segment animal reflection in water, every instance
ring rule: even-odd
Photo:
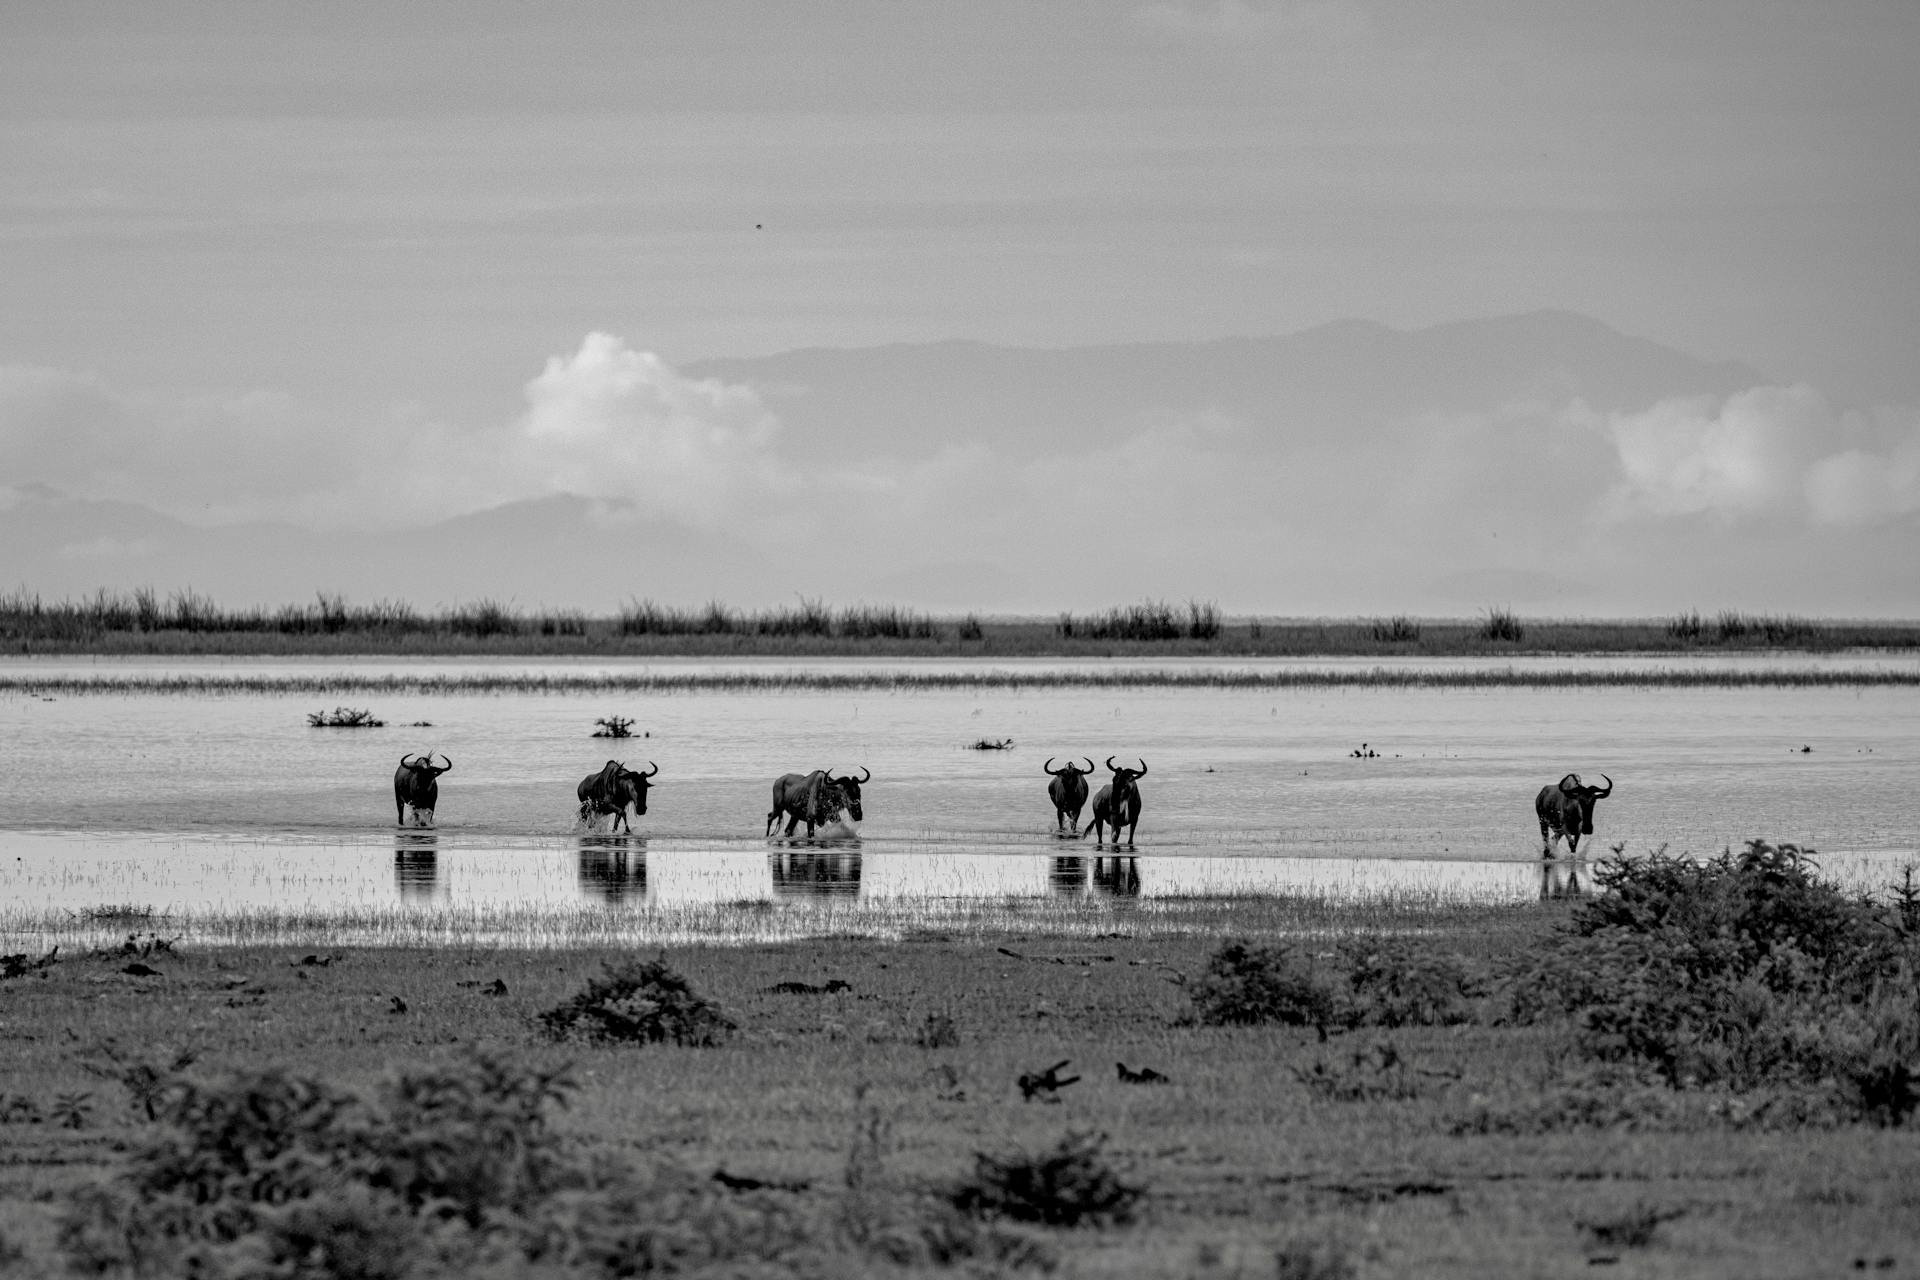
[[[770,854],[769,859],[774,893],[777,898],[810,897],[858,897],[862,863],[861,853],[853,850],[833,849],[816,851],[783,851]]]
[[[396,835],[394,863],[395,885],[401,902],[430,903],[443,896],[437,860],[437,837],[429,831],[400,833]]]
[[[1583,897],[1587,891],[1582,874],[1587,869],[1583,860],[1564,861],[1548,858],[1541,862],[1540,897],[1542,901]]]
[[[1052,858],[1049,873],[1049,884],[1055,893],[1065,895],[1083,894],[1106,895],[1114,897],[1138,897],[1142,891],[1136,856],[1093,857],[1066,856]]]
[[[644,837],[589,837],[581,839],[578,855],[580,888],[584,897],[615,907],[644,903],[647,896],[646,841]]]

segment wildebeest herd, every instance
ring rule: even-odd
[[[1115,764],[1111,755],[1105,763],[1112,779],[1092,796],[1092,817],[1083,833],[1079,821],[1089,799],[1088,777],[1097,770],[1088,756],[1083,768],[1070,761],[1056,769],[1050,756],[1042,769],[1051,778],[1045,790],[1056,817],[1056,833],[1081,838],[1090,833],[1100,842],[1133,843],[1143,804],[1137,781],[1149,772],[1143,758],[1136,768]],[[783,817],[786,821],[782,836],[791,838],[804,822],[807,839],[844,814],[853,821],[863,821],[862,787],[872,776],[864,766],[857,777],[822,769],[781,775],[772,785],[771,805],[765,819],[765,835],[770,838]],[[1611,779],[1604,774],[1605,787],[1586,786],[1577,774],[1571,773],[1538,792],[1534,803],[1545,855],[1551,858],[1562,835],[1572,856],[1577,857],[1581,837],[1593,834],[1594,806],[1612,792]],[[632,828],[627,814],[646,815],[648,790],[660,769],[652,761],[643,773],[610,758],[601,769],[584,777],[575,789],[582,821],[613,815],[612,829]],[[449,757],[436,767],[431,752],[415,757],[404,753],[393,778],[397,825],[403,825],[409,808],[419,823],[432,825],[438,792],[437,777],[453,768]]]

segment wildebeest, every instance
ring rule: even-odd
[[[394,776],[394,792],[396,804],[396,826],[405,826],[405,809],[413,807],[418,822],[423,814],[425,825],[432,825],[437,799],[437,777],[452,768],[450,759],[442,755],[447,764],[435,767],[430,760],[434,753],[430,752],[412,760],[404,753]]]
[[[1558,784],[1542,787],[1536,798],[1536,811],[1543,843],[1543,856],[1553,857],[1553,847],[1563,833],[1567,837],[1570,856],[1577,856],[1580,837],[1593,833],[1592,819],[1595,802],[1611,794],[1611,780],[1603,774],[1607,784],[1604,788],[1585,786],[1577,774],[1569,773]]]
[[[1056,810],[1057,831],[1067,829],[1070,819],[1072,834],[1078,836],[1080,815],[1086,803],[1088,792],[1086,777],[1095,767],[1089,758],[1083,771],[1070,761],[1059,770],[1050,768],[1053,757],[1049,757],[1042,770],[1053,777],[1047,788],[1049,797]]]
[[[1095,794],[1092,805],[1092,817],[1086,832],[1095,833],[1097,843],[1104,838],[1103,824],[1111,825],[1114,843],[1120,843],[1121,826],[1127,827],[1126,843],[1132,844],[1141,808],[1141,798],[1135,781],[1149,772],[1143,758],[1137,770],[1113,765],[1113,757],[1109,757],[1105,765],[1113,774],[1112,781]]]
[[[627,769],[621,761],[608,760],[601,770],[587,776],[578,785],[576,791],[582,819],[613,813],[612,831],[617,832],[624,823],[630,833],[631,826],[627,818],[627,808],[632,806],[635,816],[645,815],[649,780],[658,773],[658,766],[650,761],[648,771],[640,773]]]
[[[844,808],[855,822],[863,819],[860,787],[871,778],[870,772],[863,767],[860,779],[848,774],[837,778],[824,769],[807,774],[787,774],[774,781],[772,792],[772,806],[766,818],[766,835],[771,836],[776,823],[783,814],[788,818],[784,835],[793,836],[797,823],[806,822],[808,838],[812,838],[816,826],[825,824]]]

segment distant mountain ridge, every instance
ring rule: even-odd
[[[1568,311],[1540,311],[1401,331],[1372,321],[1342,320],[1286,336],[1042,349],[1009,347],[968,340],[849,349],[808,348],[757,358],[700,360],[682,368],[690,376],[751,385],[782,421],[789,437],[811,447],[845,447],[920,458],[953,441],[1090,447],[1124,428],[1194,413],[1215,414],[1249,426],[1254,442],[1269,448],[1334,444],[1348,431],[1372,429],[1409,414],[1491,411],[1519,400],[1584,401],[1599,411],[1641,409],[1671,395],[1732,394],[1766,380],[1742,363],[1704,361]]]
[[[1469,509],[1492,531],[1498,509],[1524,488],[1514,453],[1573,399],[1601,412],[1641,410],[1669,396],[1727,396],[1767,381],[1742,363],[1704,361],[1563,310],[1404,329],[1350,319],[1279,337],[1034,349],[963,340],[695,361],[679,372],[751,387],[782,425],[774,444],[782,460],[803,460],[817,478],[835,459],[917,462],[953,445],[981,446],[979,471],[959,471],[1002,505],[993,514],[1002,529],[1021,529],[1041,499],[1016,486],[990,490],[996,472],[1039,462],[1070,487],[1084,459],[1155,428],[1207,429],[1228,486],[1245,477],[1298,476],[1291,501],[1345,502],[1355,510],[1383,500],[1372,481],[1407,458],[1444,461],[1464,496],[1413,537],[1424,543],[1459,524],[1452,512]],[[1065,607],[1055,596],[1089,576],[1085,566],[1060,583],[1035,574],[1026,540],[993,550],[962,514],[941,525],[895,522],[869,540],[853,493],[840,500],[842,537],[869,550],[850,570],[803,540],[692,527],[649,513],[562,494],[495,507],[399,533],[341,533],[270,522],[203,528],[141,506],[60,495],[23,476],[0,488],[0,591],[22,586],[56,598],[149,584],[165,592],[189,586],[229,606],[294,602],[326,590],[358,599],[403,598],[424,609],[482,598],[607,610],[633,595],[686,606],[716,599],[744,606],[790,601],[795,592],[956,608]],[[1458,453],[1443,435],[1446,415],[1495,415],[1513,406],[1531,406],[1498,450]],[[1259,519],[1268,509],[1264,489],[1232,517],[1213,510],[1162,511],[1163,529]],[[1249,588],[1284,612],[1293,587],[1269,549],[1274,587]],[[1219,591],[1199,568],[1164,567],[1174,590]],[[1483,575],[1501,566],[1488,548],[1447,571]],[[1343,536],[1321,559],[1353,567],[1357,549]],[[1315,535],[1308,523],[1278,545],[1299,556]],[[1477,585],[1443,593],[1474,604],[1494,588]],[[1383,563],[1403,558],[1389,535]],[[1553,593],[1502,586],[1520,597]]]
[[[580,605],[609,610],[632,595],[669,602],[703,601],[718,596],[750,600],[780,599],[784,590],[775,567],[760,553],[725,533],[696,530],[568,495],[512,503],[405,532],[369,533],[319,531],[265,521],[213,527],[193,526],[139,505],[74,498],[34,485],[31,493],[0,513],[0,591],[26,587],[54,600],[154,584],[165,594],[188,586],[226,607],[304,602],[320,590],[357,600],[402,599],[426,610],[484,598],[530,606]]]

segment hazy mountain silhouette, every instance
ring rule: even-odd
[[[1210,413],[1246,426],[1249,446],[1262,451],[1336,449],[1348,432],[1375,432],[1415,415],[1496,410],[1519,401],[1563,404],[1578,397],[1597,410],[1637,410],[1670,396],[1736,393],[1766,380],[1745,364],[1708,362],[1621,332],[1590,318],[1558,310],[1404,330],[1348,319],[1287,336],[1039,350],[961,341],[842,350],[808,349],[757,358],[707,360],[683,366],[687,375],[751,384],[783,422],[790,446],[847,448],[908,457],[925,456],[954,441],[1092,448],[1142,424]]]
[[[657,520],[567,495],[520,502],[400,533],[318,532],[284,524],[254,523],[207,528],[189,525],[138,505],[66,497],[42,486],[25,486],[14,506],[0,511],[0,590],[26,586],[54,598],[154,584],[165,593],[188,586],[226,606],[294,603],[318,591],[339,592],[354,600],[405,599],[425,609],[485,598],[531,606],[573,604],[608,610],[632,596],[687,604],[714,598],[775,601],[785,594],[778,575],[762,555],[731,536]]]
[[[1671,396],[1728,396],[1768,381],[1741,364],[1703,361],[1569,312],[1547,311],[1405,331],[1348,320],[1287,336],[1037,350],[961,341],[701,361],[680,372],[752,387],[781,422],[774,462],[801,464],[814,487],[784,501],[814,505],[798,524],[736,511],[741,534],[697,528],[566,495],[510,504],[398,534],[316,532],[285,524],[194,527],[141,506],[67,497],[33,484],[0,490],[0,590],[23,585],[55,597],[151,584],[165,592],[189,586],[226,604],[291,603],[322,589],[355,599],[404,598],[425,609],[481,598],[609,610],[630,596],[692,606],[714,598],[745,607],[791,600],[795,590],[845,603],[861,597],[945,609],[1052,609],[1145,594],[1195,594],[1270,608],[1472,609],[1490,601],[1592,610],[1647,597],[1648,565],[1669,576],[1696,564],[1718,584],[1753,557],[1754,537],[1583,524],[1583,507],[1618,471],[1612,443],[1601,431],[1553,424],[1574,399],[1600,413],[1641,410]],[[889,508],[884,488],[835,487],[834,466],[926,460],[954,442],[978,447],[938,474],[946,509],[924,495]],[[1112,491],[1089,494],[1082,483],[1094,452],[1152,436],[1151,445],[1101,472]],[[1090,556],[1104,532],[1125,534],[1126,557]],[[1543,464],[1577,480],[1564,490],[1535,483]]]

